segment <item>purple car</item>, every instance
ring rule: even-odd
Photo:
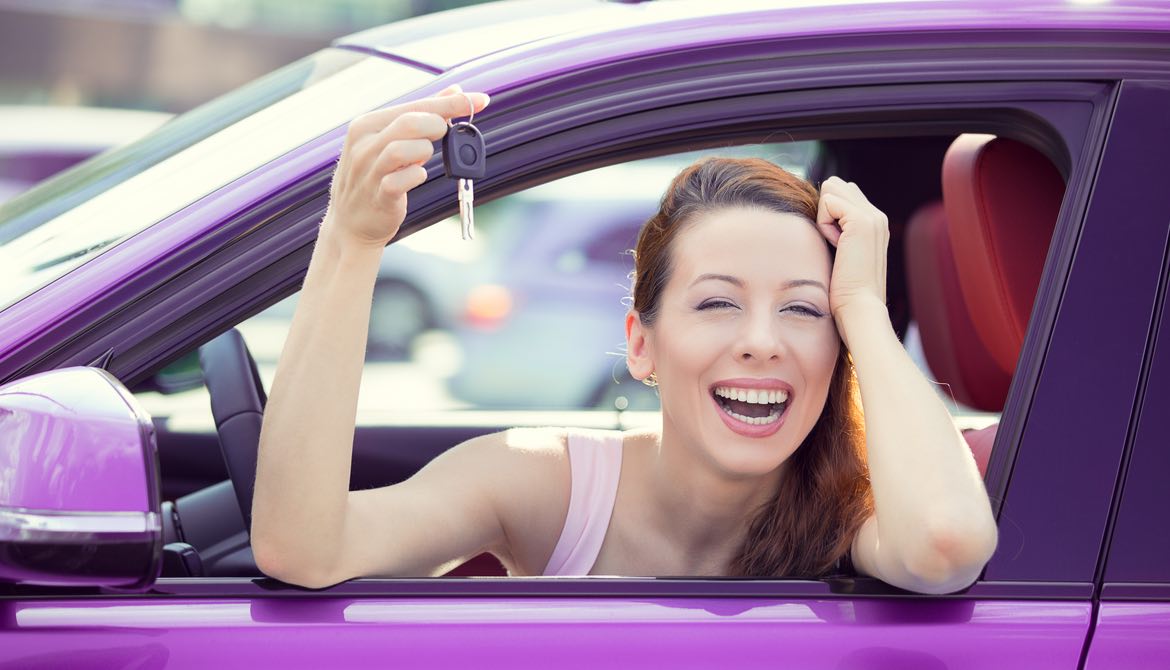
[[[357,34],[167,124],[135,144],[97,158],[0,206],[0,668],[301,667],[455,667],[1170,668],[1170,537],[1159,520],[1170,507],[1170,454],[1159,418],[1170,404],[1170,196],[1164,163],[1170,144],[1170,6],[1156,0],[993,2],[702,2],[612,3],[584,0],[540,4],[521,0],[432,15]],[[480,558],[445,579],[368,578],[310,591],[261,576],[248,549],[247,520],[265,392],[236,326],[299,289],[349,120],[371,109],[436,93],[451,83],[492,94],[492,105],[476,122],[487,140],[488,177],[476,181],[476,201],[486,203],[592,169],[660,156],[760,144],[818,142],[813,181],[835,174],[857,183],[890,218],[889,307],[897,331],[923,354],[980,463],[999,524],[998,550],[977,582],[960,593],[927,597],[846,572],[822,580],[605,577],[511,579]],[[400,482],[442,451],[472,436],[524,423],[614,426],[635,420],[631,412],[425,412],[391,406],[356,425],[352,488]],[[211,398],[206,428],[146,414],[143,399],[168,389],[196,354]],[[434,157],[428,182],[412,191],[404,236],[457,212],[455,189]]]

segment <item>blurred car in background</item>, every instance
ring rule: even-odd
[[[450,383],[454,395],[475,405],[493,408],[522,407],[566,409],[597,406],[605,392],[625,372],[623,323],[628,301],[632,250],[639,227],[655,210],[656,202],[645,197],[623,199],[619,193],[586,200],[566,196],[566,189],[553,189],[546,201],[537,187],[525,198],[524,207],[513,207],[519,219],[499,228],[506,238],[493,246],[494,265],[485,282],[475,285],[468,294],[464,316],[455,332],[465,358]]]

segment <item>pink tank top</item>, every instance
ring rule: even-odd
[[[611,518],[621,469],[623,433],[616,431],[583,431],[569,434],[567,447],[570,460],[571,480],[570,502],[563,530],[543,574],[547,576],[588,576],[598,556]]]

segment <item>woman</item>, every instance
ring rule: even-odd
[[[484,550],[497,555],[512,575],[548,574],[822,576],[845,564],[902,588],[929,593],[957,591],[974,581],[996,546],[996,527],[977,467],[947,411],[895,337],[884,303],[887,221],[855,185],[831,177],[820,190],[764,161],[719,159],[700,162],[678,176],[637,241],[633,308],[626,319],[627,363],[634,377],[658,384],[662,405],[662,430],[623,433],[520,428],[470,440],[442,454],[406,482],[374,490],[348,492],[355,412],[372,292],[382,250],[404,220],[408,191],[426,180],[424,165],[451,119],[486,107],[489,98],[452,87],[435,97],[368,114],[352,122],[332,185],[331,198],[269,398],[263,426],[253,509],[252,543],[257,563],[269,576],[319,588],[358,576],[439,574]],[[856,387],[865,410],[863,428]]]

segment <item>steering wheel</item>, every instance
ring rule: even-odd
[[[238,330],[233,328],[200,347],[199,352],[200,367],[209,393],[213,417],[227,470],[250,536],[251,511],[261,425],[266,397],[255,362]]]

